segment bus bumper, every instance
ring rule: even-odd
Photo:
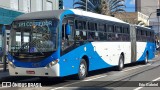
[[[8,65],[9,69],[9,74],[12,76],[41,76],[46,77],[44,76],[49,77],[59,77],[59,65],[57,62],[57,64],[51,67],[47,67],[33,68],[29,68],[17,67],[13,67],[10,65]]]

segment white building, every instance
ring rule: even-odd
[[[160,32],[160,22],[158,25],[158,18],[156,14],[156,10],[158,9],[160,5],[159,2],[160,0],[135,0],[136,6],[137,7],[135,7],[137,12],[140,12],[148,16],[148,19],[146,19],[150,22],[148,22],[150,27],[151,25],[152,27],[152,29],[155,30],[156,33]]]
[[[26,13],[38,11],[51,10],[55,10],[59,9],[59,0],[1,0],[0,7],[9,8],[9,9],[18,11]]]

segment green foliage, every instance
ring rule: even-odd
[[[113,15],[118,12],[125,12],[125,6],[124,4],[125,0],[87,0],[87,11],[90,11],[96,13],[107,15]],[[86,10],[86,0],[78,0],[78,1],[74,3],[74,7],[75,9],[79,9]]]

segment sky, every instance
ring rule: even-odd
[[[125,0],[126,10],[127,12],[134,12],[135,11],[135,0]],[[70,9],[73,8],[73,2],[74,0],[63,0],[64,3],[64,6],[65,8],[68,9],[68,8]],[[76,0],[75,1],[76,1]]]

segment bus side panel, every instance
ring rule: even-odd
[[[60,77],[66,76],[68,75],[77,74],[79,69],[79,65],[81,60],[84,55],[86,55],[88,57],[89,61],[89,71],[100,69],[108,67],[111,67],[111,65],[107,64],[99,55],[95,50],[94,52],[94,48],[91,43],[89,43],[84,45],[83,45],[73,50],[66,54],[61,57],[59,62],[60,66]]]
[[[138,42],[136,43],[137,45],[137,59],[135,60],[140,61],[141,61],[145,60],[145,56],[143,55],[147,52],[145,52],[147,44],[146,42]]]
[[[153,59],[155,56],[155,52],[154,54],[155,50],[154,51],[155,47],[154,43],[146,42],[137,42],[137,61],[141,61],[145,60],[146,54],[147,56],[147,50],[148,52],[148,59]]]
[[[155,56],[155,43],[151,42],[148,42],[147,44],[148,56],[149,61],[150,60],[154,58]]]
[[[105,62],[113,66],[117,66],[119,62],[119,58],[121,53],[124,53],[125,63],[125,64],[127,63],[131,63],[131,57],[130,52],[131,54],[131,49],[129,48],[131,48],[130,44],[131,46],[130,42],[93,42],[92,44],[95,48],[97,50],[95,50],[101,57]]]

